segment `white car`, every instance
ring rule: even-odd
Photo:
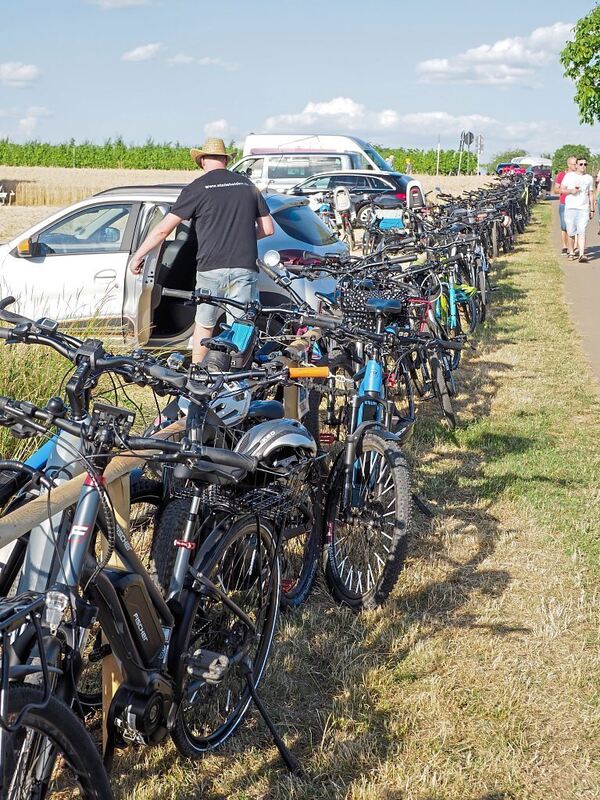
[[[60,320],[82,321],[95,320],[103,326],[109,325],[132,346],[145,345],[171,347],[185,345],[192,333],[195,308],[178,299],[162,297],[162,288],[190,290],[195,286],[196,233],[187,221],[174,230],[162,246],[148,255],[141,275],[133,275],[127,267],[131,255],[150,230],[169,212],[184,185],[122,187],[104,191],[62,210],[0,246],[0,297],[15,296],[17,303],[10,309],[34,319],[44,316]],[[275,234],[258,242],[259,256],[270,249],[345,254],[348,250],[308,206],[306,199],[269,194],[266,199],[275,224]],[[259,278],[260,300],[265,305],[286,305],[290,298],[262,272]],[[294,281],[294,287],[303,298],[317,309],[316,291],[331,291],[334,285],[330,278],[314,282]]]

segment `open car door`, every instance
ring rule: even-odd
[[[136,276],[130,272],[128,262],[125,279],[123,310],[124,333],[127,344],[134,347],[143,347],[147,345],[152,334],[153,311],[160,301],[160,287],[155,281],[167,242],[163,242],[160,246],[151,251],[145,258],[142,272]],[[168,205],[148,203],[143,209],[138,238],[131,251],[134,252],[150,231],[165,216],[169,209]]]
[[[194,289],[196,278],[197,241],[194,228],[188,221],[182,221],[167,237],[161,246],[150,252],[146,258],[141,276],[134,276],[128,270],[124,316],[129,336],[129,343],[135,346],[186,346],[194,328],[195,307],[180,299],[162,296],[162,288],[190,291]],[[157,205],[149,213],[144,232],[140,237],[140,242],[154,226],[169,210],[169,206]]]

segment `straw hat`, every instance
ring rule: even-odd
[[[192,148],[190,151],[191,156],[197,163],[198,158],[206,156],[225,156],[229,162],[232,157],[226,150],[224,141],[219,138],[208,138],[201,149]]]

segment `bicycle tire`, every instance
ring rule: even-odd
[[[182,619],[173,651],[172,671],[175,676],[180,703],[177,717],[171,735],[179,753],[190,758],[197,758],[219,746],[234,733],[245,717],[251,702],[250,693],[242,677],[240,664],[233,665],[233,679],[229,684],[222,682],[212,686],[207,682],[197,681],[198,686],[194,688],[192,707],[199,709],[200,717],[196,724],[200,731],[193,733],[189,719],[185,719],[185,693],[192,690],[186,683],[189,650],[218,652],[234,645],[243,623],[222,603],[220,605],[206,594],[190,591],[182,604]],[[233,523],[226,532],[219,528],[211,533],[200,549],[195,561],[195,568],[218,585],[230,596],[236,596],[240,605],[243,599],[236,595],[232,581],[239,576],[244,597],[248,599],[250,584],[244,585],[242,571],[247,565],[252,571],[258,563],[260,574],[267,564],[265,603],[257,611],[254,622],[260,629],[259,640],[252,662],[254,683],[258,686],[263,677],[274,636],[278,616],[280,573],[276,542],[269,526],[252,515],[245,515]],[[209,705],[224,688],[226,697],[225,718],[219,719],[219,706],[217,701],[216,720]],[[260,554],[260,546],[251,555],[245,540],[250,541],[257,536],[269,558],[255,557],[254,553]],[[237,685],[239,697],[232,710],[227,709]],[[228,624],[222,620],[228,612],[236,624]],[[251,608],[244,608],[245,613],[252,614]],[[221,638],[218,625],[222,626],[223,634]],[[211,629],[211,611],[214,623]]]
[[[375,459],[369,456],[370,468],[376,464],[379,455],[379,476],[387,474],[382,494],[371,503],[371,498],[365,497],[368,502],[352,514],[352,523],[343,522],[343,498],[345,477],[344,452],[340,454],[333,468],[325,503],[324,575],[329,591],[337,602],[356,611],[375,608],[385,602],[396,583],[405,561],[412,508],[409,465],[395,438],[383,431],[371,430],[364,435],[356,461],[364,460],[362,468],[364,477],[368,454],[375,453]],[[360,549],[362,543],[364,549],[359,571],[359,558],[344,572],[353,547]],[[372,514],[363,512],[370,502],[372,506]],[[393,513],[393,522],[389,523],[385,517]],[[390,498],[380,499],[392,490]],[[380,546],[382,556],[376,549]]]
[[[26,781],[31,777],[31,785],[22,787],[26,792],[10,796],[34,800],[50,797],[51,786],[41,785],[39,771],[41,765],[37,759],[31,765],[31,750],[47,754],[48,745],[53,747],[64,763],[57,776],[61,784],[57,787],[59,796],[64,798],[66,789],[78,788],[80,797],[86,800],[112,800],[113,796],[108,777],[100,755],[88,733],[79,719],[61,700],[51,695],[47,703],[41,707],[28,710],[23,717],[22,726],[13,734],[8,735],[6,775],[13,780]],[[20,711],[30,704],[40,705],[43,695],[41,691],[31,686],[10,686],[8,703],[9,721],[14,722]],[[17,747],[21,748],[17,760],[14,751]],[[28,775],[35,767],[36,776]],[[72,772],[72,780],[68,779],[67,772]],[[24,747],[29,748],[29,754],[23,752]],[[42,780],[49,779],[42,773]]]
[[[445,420],[451,430],[455,430],[457,423],[455,414],[450,397],[450,393],[445,379],[444,372],[440,359],[436,356],[432,354],[430,361],[433,389],[434,393],[438,400]]]
[[[322,486],[312,486],[307,496],[294,513],[288,517],[282,531],[283,541],[281,556],[281,590],[280,603],[283,610],[301,606],[306,602],[314,585],[318,570],[322,536]],[[324,482],[325,475],[320,475],[323,479],[320,483]]]

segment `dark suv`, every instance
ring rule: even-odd
[[[330,191],[339,186],[344,186],[348,188],[356,209],[357,223],[362,226],[368,217],[368,206],[371,199],[379,195],[393,196],[410,206],[417,207],[425,204],[423,189],[419,181],[415,181],[411,176],[396,172],[376,172],[372,170],[319,173],[304,180],[288,191],[288,194],[308,196],[322,192]],[[407,199],[407,191],[411,193]]]

